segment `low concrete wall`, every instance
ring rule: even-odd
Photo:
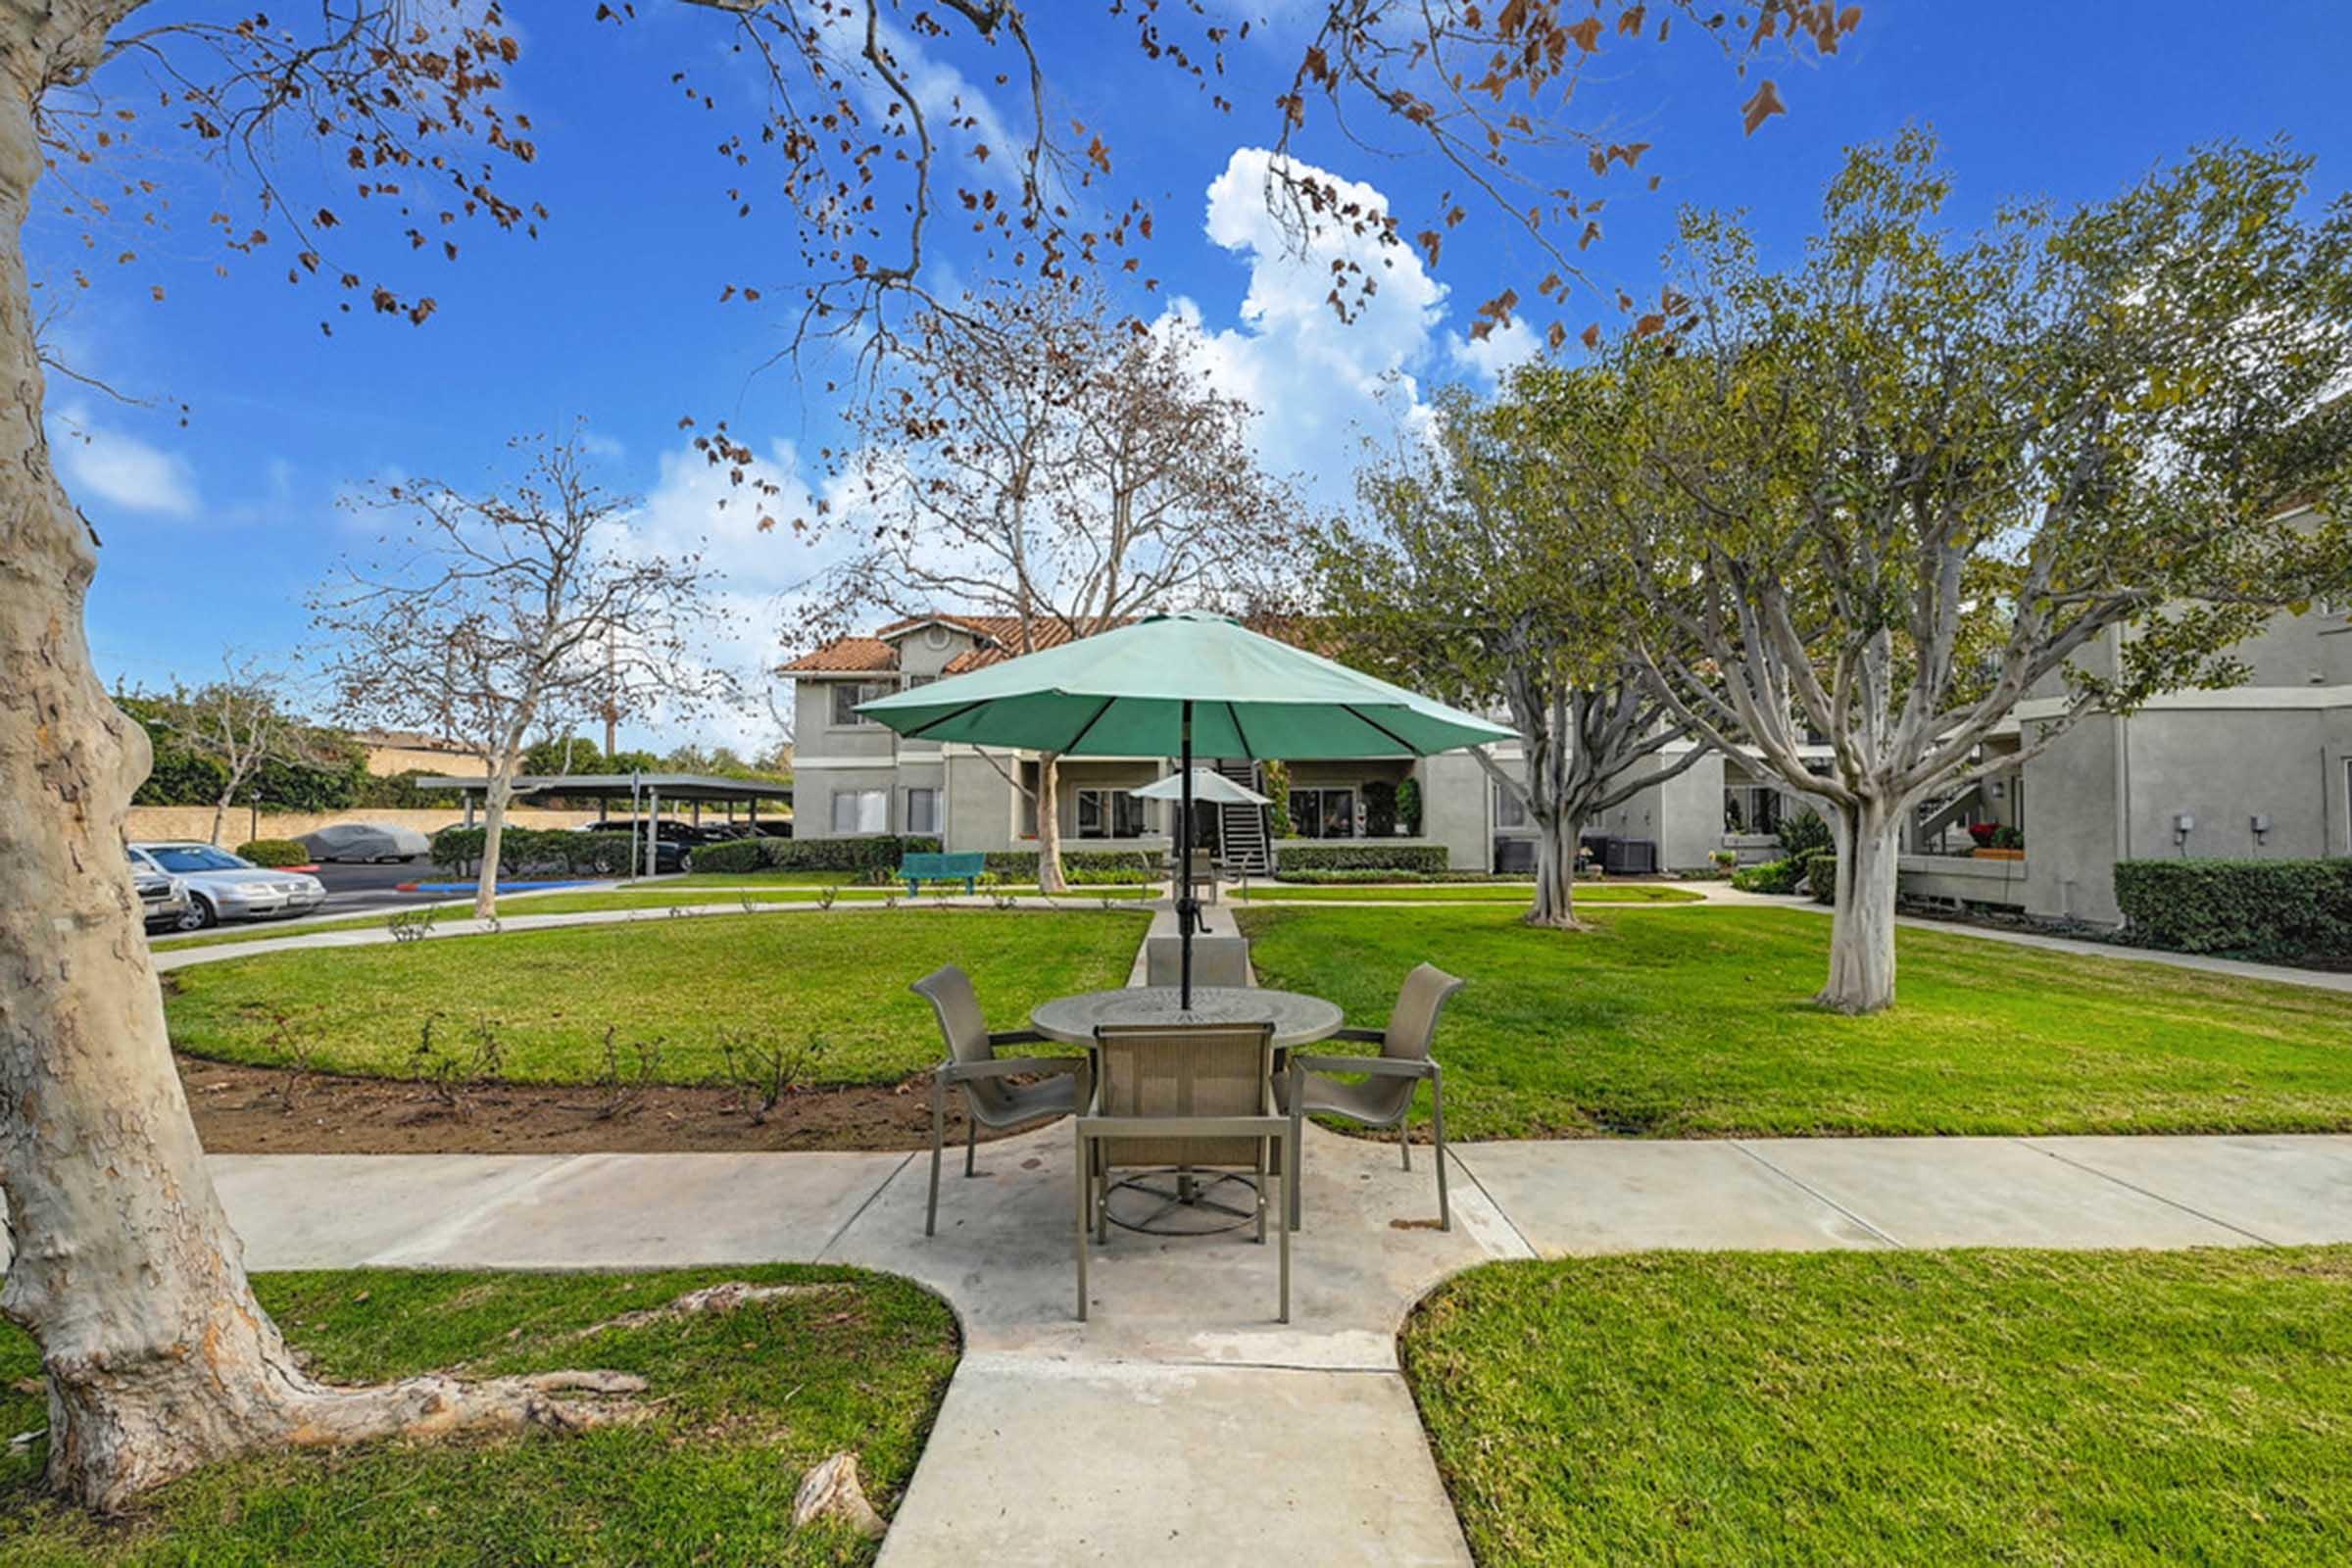
[[[297,838],[325,826],[357,822],[385,823],[412,827],[427,834],[464,821],[464,808],[357,809],[328,813],[261,812],[258,833],[254,831],[252,812],[238,806],[223,816],[220,843],[229,849],[255,838]],[[210,840],[214,814],[211,807],[132,807],[125,829],[129,841]],[[577,827],[600,819],[595,810],[564,810],[516,807],[508,811],[510,825],[537,829]]]
[[[1898,858],[1898,890],[1905,897],[1951,900],[2025,908],[2028,900],[2029,860],[1905,855]]]

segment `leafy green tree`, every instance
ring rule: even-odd
[[[1866,1013],[1893,1003],[1896,858],[1903,824],[1920,803],[2045,751],[2086,712],[2127,712],[2161,691],[2243,680],[2232,647],[2278,612],[2352,582],[2344,524],[2352,452],[2352,201],[2306,211],[2310,161],[2279,145],[2208,147],[2111,199],[2064,215],[2044,205],[2006,206],[1985,232],[1956,238],[1937,227],[1948,188],[1929,135],[1857,149],[1829,192],[1824,227],[1787,270],[1760,269],[1748,230],[1724,216],[1688,215],[1674,309],[1613,346],[1610,377],[1549,373],[1543,387],[1571,400],[1553,457],[1611,499],[1624,565],[1642,591],[1644,667],[1693,730],[1821,802],[1837,846],[1837,909],[1824,1006]],[[2057,711],[2028,724],[2022,752],[1987,760],[1982,745],[2029,695],[2058,699]],[[1824,736],[1832,760],[1816,773],[1803,748]]]
[[[1594,499],[1546,466],[1548,427],[1509,399],[1489,407],[1457,391],[1441,398],[1436,447],[1414,447],[1362,478],[1365,520],[1333,524],[1318,550],[1322,601],[1356,660],[1474,710],[1503,706],[1522,740],[1519,767],[1506,767],[1484,747],[1472,753],[1498,789],[1520,805],[1536,833],[1537,875],[1528,923],[1575,929],[1573,877],[1583,827],[1602,812],[1690,768],[1707,750],[1676,745],[1690,732],[1655,692],[1634,648],[1624,588],[1596,551]]]

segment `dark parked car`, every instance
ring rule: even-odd
[[[662,874],[692,870],[692,849],[710,841],[689,824],[662,819],[653,824],[656,870]],[[638,864],[631,871],[642,870],[643,839],[648,827],[642,820],[633,824],[629,819],[606,819],[583,826],[579,832],[630,836],[633,828],[638,837]]]

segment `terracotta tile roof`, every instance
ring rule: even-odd
[[[957,627],[974,635],[980,641],[942,667],[942,675],[959,675],[1016,656],[1061,645],[1071,640],[1067,627],[1057,620],[1039,620],[1032,638],[1024,640],[1020,620],[1016,616],[939,613],[907,617],[885,625],[872,635],[838,638],[781,666],[784,673],[893,673],[899,668],[895,643],[906,633],[933,622]]]

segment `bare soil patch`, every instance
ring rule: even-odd
[[[924,1076],[894,1085],[812,1089],[786,1095],[760,1124],[754,1122],[739,1094],[722,1087],[651,1086],[624,1111],[603,1119],[595,1114],[599,1092],[591,1086],[495,1085],[467,1091],[462,1110],[447,1105],[432,1086],[411,1081],[310,1073],[297,1085],[290,1110],[285,1103],[286,1071],[180,1057],[178,1067],[204,1147],[215,1153],[535,1153],[790,1151],[902,1151],[929,1147],[929,1090]],[[949,1102],[949,1143],[962,1142],[963,1122],[956,1095]],[[982,1141],[1000,1136],[982,1128]]]

